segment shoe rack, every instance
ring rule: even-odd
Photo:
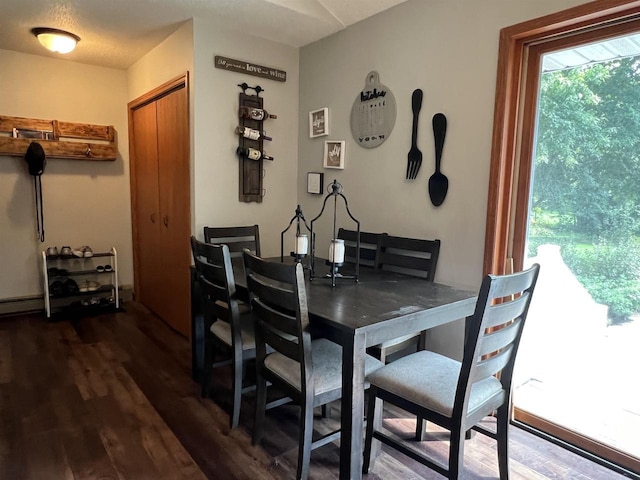
[[[89,257],[79,257],[75,255],[47,255],[47,251],[42,251],[43,279],[45,310],[48,319],[57,314],[65,315],[98,313],[117,310],[120,306],[119,292],[117,251],[113,246],[108,252],[100,253],[94,253]]]
[[[0,115],[0,133],[8,133],[10,137],[0,136],[0,155],[15,156],[24,156],[30,143],[36,141],[41,144],[48,158],[59,158],[81,160],[106,161],[114,161],[117,157],[117,144],[113,126],[109,126],[29,118],[6,116]]]

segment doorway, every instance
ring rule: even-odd
[[[530,228],[530,201],[536,175],[533,158],[542,152],[536,152],[541,69],[544,55],[553,52],[576,49],[605,40],[617,38],[640,31],[640,1],[606,1],[586,4],[504,29],[501,33],[491,171],[488,201],[484,272],[505,273],[511,264],[515,270],[522,269],[528,259],[527,255],[538,255],[538,249],[528,239]],[[635,478],[640,470],[640,464],[637,458],[619,448],[593,439],[576,428],[568,428],[555,418],[545,418],[522,409],[516,409],[516,418],[568,447]],[[590,346],[586,357],[575,352],[566,359],[555,363],[571,363],[593,369],[582,379],[590,381],[593,388],[598,388],[593,382],[596,375],[594,359],[602,360],[607,346],[601,343]],[[535,354],[539,360],[552,349],[551,343],[562,328],[556,322],[543,328],[543,339],[537,343]],[[533,209],[538,228],[544,225],[556,227],[568,218],[561,218],[565,213],[577,222],[575,212],[559,212],[554,219]],[[570,123],[551,132],[568,140],[563,145],[568,152],[580,152],[586,142],[570,143]],[[599,416],[611,420],[614,401],[609,400],[589,412],[592,420]],[[632,382],[629,365],[619,364],[605,369],[601,375],[609,379],[618,371],[626,372],[626,385]],[[590,330],[581,325],[574,328],[574,336],[569,338],[567,345],[575,349],[578,337],[586,330],[594,331],[599,324],[595,321]],[[578,410],[577,406],[588,399],[582,397],[569,402],[573,408],[563,414],[563,421]],[[605,256],[607,250],[592,242],[589,247],[591,256]],[[603,304],[601,300],[592,300],[595,294],[577,280],[576,288],[587,292],[593,305]],[[543,249],[542,256],[562,258],[562,244],[560,249]],[[577,307],[564,312],[564,317],[583,318]],[[556,262],[574,277],[579,273],[566,266],[574,259],[565,259],[564,264]],[[551,293],[562,293],[569,289],[568,279]],[[608,268],[602,268],[601,273],[607,273],[618,265],[609,258]],[[568,303],[560,294],[554,303],[561,308]],[[559,178],[572,172],[566,169],[555,173]],[[567,383],[580,380],[564,376]],[[586,256],[584,251],[575,253],[574,257]],[[552,269],[542,267],[541,276]],[[556,189],[549,193],[563,195]],[[541,168],[537,177],[544,177]],[[608,432],[614,430],[609,423]],[[555,404],[560,404],[556,395]],[[541,287],[534,297],[541,293]],[[551,368],[558,366],[551,362]]]
[[[190,279],[189,275],[191,222],[190,215],[190,147],[188,100],[188,75],[183,75],[159,87],[129,103],[130,170],[131,174],[135,298],[180,333],[187,337],[190,333]]]

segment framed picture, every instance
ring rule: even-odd
[[[310,138],[329,135],[329,127],[328,108],[324,108],[317,110],[309,112],[309,130]]]
[[[307,192],[311,194],[319,194],[323,193],[323,180],[324,174],[317,172],[308,172],[307,183]]]
[[[324,152],[324,168],[344,169],[345,153],[345,141],[325,141]]]

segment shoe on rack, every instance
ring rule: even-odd
[[[96,268],[97,272],[101,273],[105,271],[105,267],[101,265],[98,265]]]
[[[79,292],[79,288],[77,284],[73,279],[69,278],[64,281],[64,285],[65,293],[69,295],[77,294]]]
[[[58,280],[50,284],[49,288],[50,294],[56,297],[65,295],[65,288],[63,282],[62,282]]]
[[[83,256],[87,258],[89,257],[93,257],[93,253],[92,249],[88,246],[84,246],[86,247],[83,247]]]
[[[88,281],[90,280],[83,282],[79,287],[79,291],[82,292],[86,292],[95,291],[99,289],[100,288],[100,284],[98,282],[94,281]]]
[[[104,266],[104,271],[107,272],[112,272],[113,270],[112,266],[108,264]]]
[[[62,246],[60,252],[60,256],[64,258],[68,258],[73,256],[73,254],[72,250],[70,246]]]
[[[46,256],[50,258],[57,258],[59,255],[57,247],[53,246],[54,247],[48,247],[46,250]]]
[[[72,250],[72,254],[76,257],[83,258],[84,256],[84,246],[79,247],[75,248]]]

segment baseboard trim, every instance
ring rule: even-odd
[[[37,296],[14,297],[15,298],[0,299],[0,316],[12,315],[43,311],[45,310],[44,299],[43,295],[35,295]],[[132,286],[122,286],[120,290],[120,302],[128,302],[133,300],[133,293]]]

